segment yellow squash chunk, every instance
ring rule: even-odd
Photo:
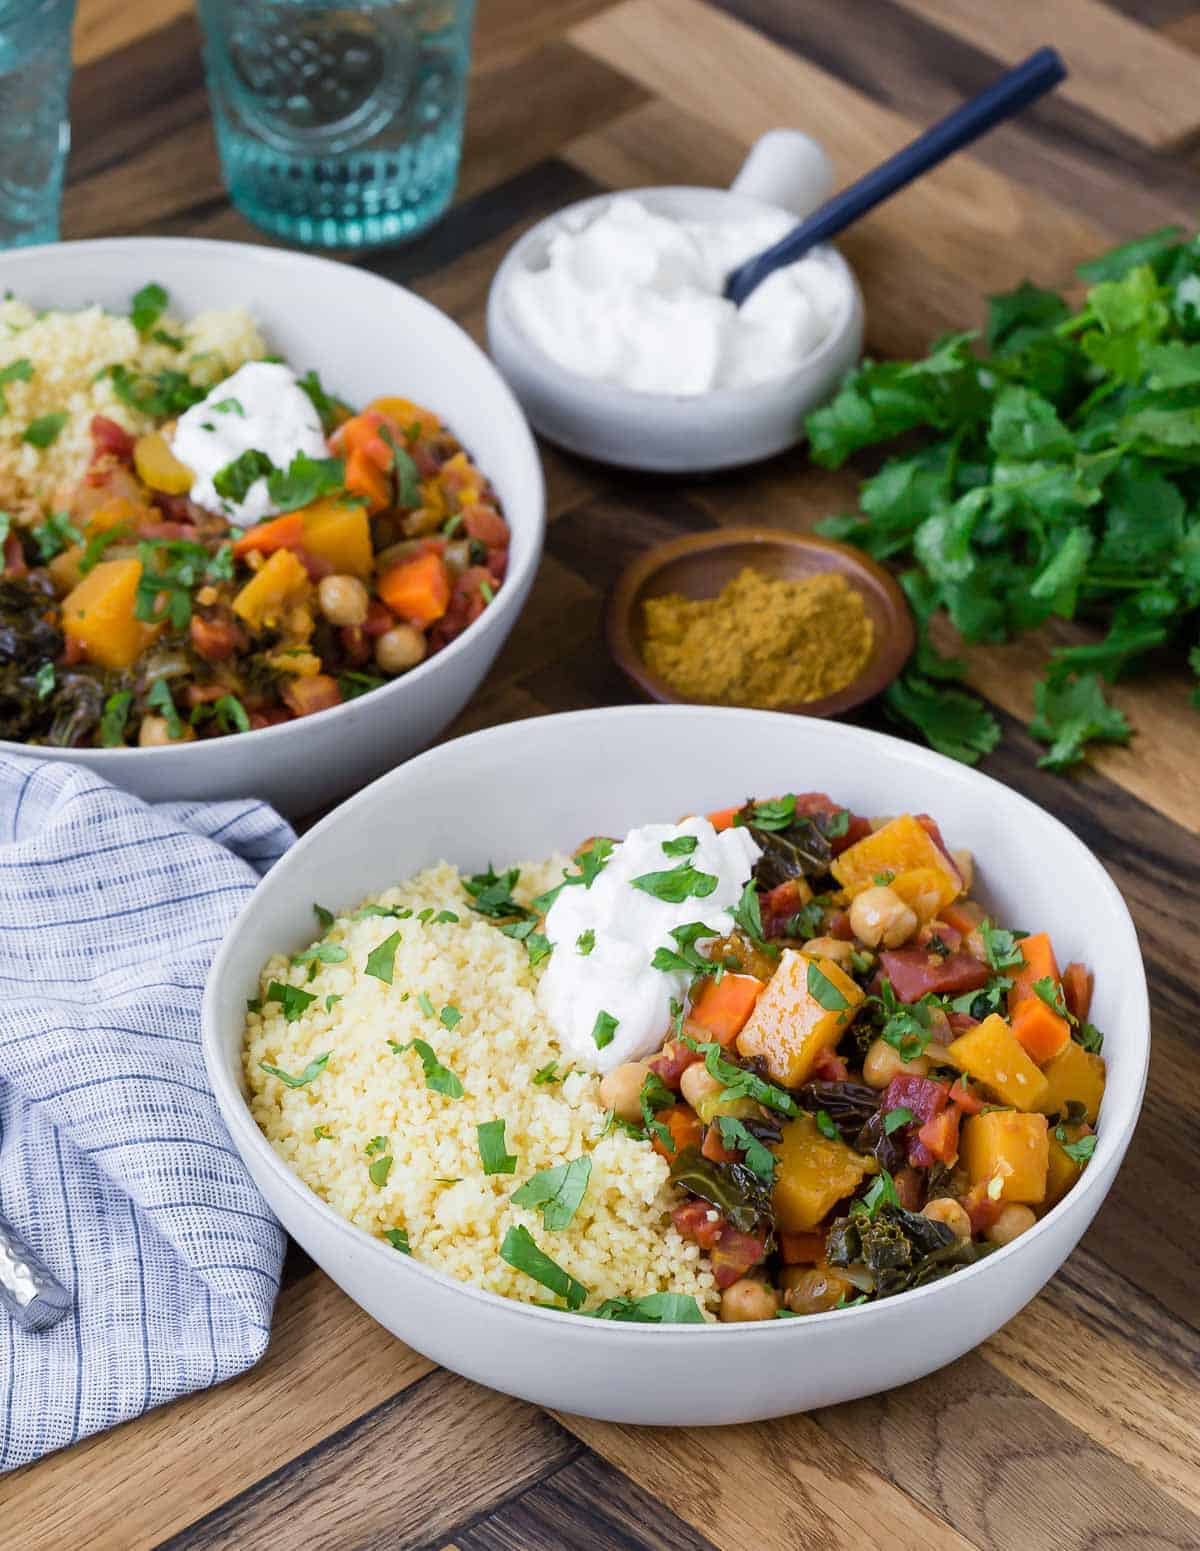
[[[1097,1119],[1106,1081],[1104,1062],[1100,1056],[1086,1051],[1072,1039],[1041,1070],[1049,1088],[1036,1108],[1047,1114],[1059,1113],[1065,1110],[1067,1103],[1073,1101],[1084,1105],[1087,1123],[1094,1125]]]
[[[1047,1120],[1043,1115],[1024,1114],[1011,1110],[995,1110],[973,1116],[964,1123],[959,1160],[966,1169],[972,1185],[987,1185],[990,1199],[1034,1205],[1041,1203],[1046,1196],[1049,1152]]]
[[[893,819],[842,852],[832,863],[833,875],[852,897],[874,884],[877,876],[890,872],[897,877],[919,870],[931,869],[936,876],[939,897],[935,912],[954,900],[961,891],[961,882],[956,871],[918,820],[907,813]]]
[[[136,502],[125,496],[118,495],[105,502],[94,510],[84,524],[87,536],[91,537],[114,528],[127,525],[131,527],[142,521],[160,521],[162,513]]]
[[[984,1084],[999,1101],[1022,1111],[1032,1111],[1041,1109],[1049,1085],[1046,1078],[1016,1039],[1005,1019],[1000,1014],[993,1014],[947,1046],[947,1057],[958,1068]]]
[[[381,397],[369,402],[365,411],[379,413],[390,417],[405,434],[414,423],[419,424],[424,435],[436,435],[441,429],[440,419],[434,412],[404,397]]]
[[[1058,1203],[1076,1183],[1082,1173],[1082,1167],[1069,1156],[1055,1136],[1051,1133],[1048,1140],[1048,1163],[1046,1193],[1042,1204],[1044,1212]],[[1078,1140],[1078,1128],[1069,1128],[1069,1139]]]
[[[261,629],[277,623],[290,605],[303,599],[310,589],[307,572],[301,561],[290,550],[280,549],[273,552],[257,573],[239,591],[233,602],[234,612],[254,629]]]
[[[191,488],[194,477],[192,470],[175,457],[164,437],[159,432],[150,432],[139,437],[134,446],[134,464],[139,477],[152,489],[171,494],[186,494]]]
[[[783,952],[777,969],[759,998],[754,1010],[737,1039],[737,1048],[743,1057],[763,1057],[771,1079],[786,1086],[796,1086],[808,1079],[821,1050],[835,1048],[864,998],[864,991],[834,963],[825,957],[812,958],[789,948]],[[817,988],[828,1002],[842,1001],[843,1007],[826,1007],[809,985],[810,967],[814,965],[830,989]]]
[[[890,886],[912,909],[922,924],[929,922],[937,917],[945,902],[946,875],[943,869],[930,867],[917,867],[897,874],[892,880]]]
[[[373,555],[368,514],[363,506],[343,502],[333,498],[324,498],[303,510],[303,546],[309,553],[326,561],[339,573],[352,575],[364,580],[370,576],[373,562]]]
[[[814,1117],[806,1113],[783,1125],[780,1142],[773,1148],[777,1161],[773,1201],[778,1227],[785,1232],[804,1232],[814,1229],[837,1203],[853,1192],[867,1174],[877,1172],[878,1166],[874,1159],[857,1153],[839,1139],[828,1139],[818,1130]]]
[[[62,627],[66,636],[79,644],[90,661],[115,670],[129,667],[149,642],[158,634],[161,627],[148,625],[137,619],[134,612],[137,589],[142,567],[138,559],[115,559],[98,563],[67,595],[62,604]]]

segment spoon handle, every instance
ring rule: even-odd
[[[924,132],[906,147],[834,197],[771,248],[745,262],[729,275],[724,295],[739,306],[770,273],[801,258],[811,247],[828,240],[894,193],[1053,88],[1068,74],[1058,51],[1044,46]]]

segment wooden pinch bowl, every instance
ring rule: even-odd
[[[895,678],[915,647],[914,625],[907,602],[896,580],[870,557],[849,545],[782,529],[746,526],[687,536],[654,547],[638,557],[621,573],[610,600],[607,615],[607,637],[615,660],[629,680],[654,700],[665,703],[698,703],[678,694],[644,661],[644,602],[671,592],[695,600],[714,598],[734,576],[747,566],[773,577],[797,580],[821,573],[840,572],[861,595],[873,626],[872,655],[860,673],[838,693],[778,709],[815,718],[842,714],[878,695]]]

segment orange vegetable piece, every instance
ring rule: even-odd
[[[85,533],[90,537],[126,524],[135,525],[139,522],[156,519],[162,515],[151,508],[122,495],[117,495],[109,499],[95,509],[84,523]]]
[[[689,1146],[699,1147],[702,1139],[703,1125],[693,1110],[688,1105],[678,1104],[659,1111],[654,1119],[667,1127],[672,1144],[669,1148],[658,1132],[652,1132],[652,1143],[655,1151],[670,1160]]]
[[[355,576],[364,581],[370,576],[374,560],[369,521],[366,510],[359,505],[328,496],[303,509],[303,547],[306,552],[329,563],[336,572]]]
[[[1043,1201],[1046,1193],[1049,1150],[1046,1116],[1007,1110],[993,1110],[970,1118],[963,1127],[962,1160],[972,1185],[984,1185],[990,1199],[1036,1205]]]
[[[1092,973],[1084,963],[1073,962],[1068,964],[1063,974],[1063,985],[1066,1002],[1069,1010],[1075,1018],[1081,1022],[1086,1021],[1090,1010],[1094,981]]]
[[[402,432],[406,432],[414,423],[419,424],[423,435],[430,436],[438,434],[441,429],[440,419],[434,412],[404,397],[381,397],[370,402],[366,407],[366,413],[377,413],[393,421]]]
[[[281,549],[294,549],[300,546],[303,538],[304,524],[302,514],[297,510],[260,523],[248,529],[233,543],[232,550],[234,558],[243,558],[255,549],[265,556]]]
[[[255,630],[276,624],[291,603],[303,600],[311,590],[307,572],[302,563],[291,550],[282,548],[276,550],[235,596],[232,607],[235,613]]]
[[[1018,1005],[1012,1015],[1011,1024],[1012,1032],[1028,1054],[1039,1066],[1043,1066],[1071,1040],[1068,1022],[1056,1013],[1035,994]]]
[[[428,552],[409,560],[404,560],[388,567],[377,579],[377,589],[384,602],[401,618],[423,629],[441,618],[449,605],[451,590],[450,577],[444,562],[437,552]]]
[[[1009,994],[1009,1010],[1013,1010],[1017,1004],[1034,994],[1033,987],[1037,980],[1048,977],[1058,984],[1060,973],[1049,937],[1046,933],[1037,933],[1020,940],[1017,945],[1024,961],[1023,966],[1016,972],[1012,988]]]
[[[369,511],[373,513],[384,509],[391,503],[391,486],[387,470],[379,467],[361,446],[360,447],[350,453],[346,461],[345,472],[346,488],[354,494],[362,496],[367,502]]]
[[[716,1123],[708,1125],[704,1133],[704,1139],[700,1149],[703,1157],[717,1163],[726,1163],[737,1161],[741,1156],[737,1149],[727,1148],[722,1141],[719,1127]]]
[[[960,1111],[955,1106],[948,1106],[919,1127],[917,1135],[919,1140],[934,1158],[948,1165],[954,1162],[958,1153]]]
[[[781,1256],[784,1263],[790,1265],[818,1265],[825,1259],[826,1235],[822,1230],[809,1232],[781,1232],[778,1237]]]
[[[689,1015],[692,1022],[697,1024],[723,1046],[729,1046],[741,1031],[751,1014],[764,985],[755,977],[727,972],[718,983],[714,978],[707,979],[700,994],[692,1006]]]
[[[142,570],[141,562],[136,559],[115,559],[98,563],[67,595],[62,604],[62,626],[65,636],[92,661],[114,670],[127,669],[163,627],[149,625],[137,619],[134,612],[137,590]]]
[[[716,831],[720,832],[732,828],[735,816],[739,809],[739,805],[714,812],[707,815],[708,820]]]

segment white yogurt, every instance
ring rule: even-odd
[[[739,310],[721,295],[727,274],[741,262],[777,242],[797,221],[782,209],[732,223],[678,220],[651,212],[636,197],[614,197],[590,223],[568,225],[568,216],[550,240],[545,267],[517,271],[510,281],[508,303],[515,320],[531,341],[564,368],[585,377],[652,394],[698,396],[716,389],[743,388],[787,375],[827,340],[848,303],[846,280],[838,267],[818,252],[769,276]]]
[[[247,450],[255,449],[265,454],[276,468],[286,470],[298,451],[319,459],[329,455],[319,416],[291,369],[284,364],[258,361],[245,364],[179,418],[171,445],[173,455],[194,472],[190,498],[198,505],[214,512],[224,512],[236,523],[248,527],[279,511],[269,498],[266,475],[255,479],[240,502],[222,498],[214,488],[213,477]]]
[[[740,899],[761,850],[745,828],[732,828],[718,834],[706,818],[694,817],[676,825],[650,825],[631,830],[590,886],[564,887],[547,914],[544,933],[555,947],[538,988],[539,1002],[553,1026],[565,1056],[576,1066],[602,1072],[657,1051],[669,1031],[672,1000],[683,1003],[693,976],[689,971],[653,969],[650,963],[657,947],[677,948],[671,929],[702,921],[714,937],[728,934],[734,927],[731,911]],[[671,904],[633,886],[634,878],[675,868],[684,863],[718,881],[710,894]],[[601,1012],[617,1020],[611,1042],[599,1048],[593,1033]],[[685,856],[664,852],[663,842],[695,836],[696,848]],[[591,952],[580,952],[580,938],[591,933]]]

